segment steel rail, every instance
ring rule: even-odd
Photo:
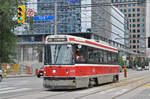
[[[104,91],[110,90],[110,89],[122,87],[121,86],[126,86],[133,83],[136,83],[139,81],[143,80],[147,78],[150,77],[150,76],[146,76],[144,75],[144,76],[142,76],[141,78],[138,79],[132,80],[132,78],[128,79],[128,80],[126,80],[125,79],[120,81],[120,83],[112,83],[113,84],[107,85],[103,87],[108,87],[108,88],[102,90],[97,91],[95,90],[95,91],[93,91],[90,93],[82,96],[80,96],[74,99],[80,99],[85,97],[100,93],[100,92],[104,92]],[[113,97],[113,99],[116,99],[117,97],[120,97],[120,96],[124,95],[123,93],[117,96]],[[142,85],[140,85],[141,86],[147,83],[150,82],[150,80],[147,82],[142,84]],[[128,81],[128,80],[131,80],[131,81]],[[130,89],[132,91],[133,89]],[[138,85],[137,88],[139,87]],[[136,88],[133,88],[136,89]],[[125,94],[127,93],[127,92]],[[127,82],[126,82],[127,81]],[[109,86],[110,86],[110,87]]]

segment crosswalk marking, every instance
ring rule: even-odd
[[[12,88],[4,88],[0,89],[0,94],[2,94],[14,92],[24,91],[31,90],[31,88],[23,88],[19,89],[21,88],[17,89],[14,87],[10,87]]]

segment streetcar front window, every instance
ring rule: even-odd
[[[72,46],[71,45],[63,44],[65,45],[61,44],[57,44],[59,45],[46,45],[45,48],[45,59],[44,64],[47,65],[51,65],[52,64],[56,65],[63,64],[73,64],[73,60],[72,55],[73,54],[72,50]]]

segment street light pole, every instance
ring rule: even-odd
[[[54,35],[57,35],[57,2],[55,2],[55,8],[54,12],[55,10],[55,14],[54,25]]]

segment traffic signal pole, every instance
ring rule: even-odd
[[[55,2],[55,9],[54,12],[55,10],[55,15],[54,18],[55,16],[54,21],[54,35],[57,35],[57,2]]]

